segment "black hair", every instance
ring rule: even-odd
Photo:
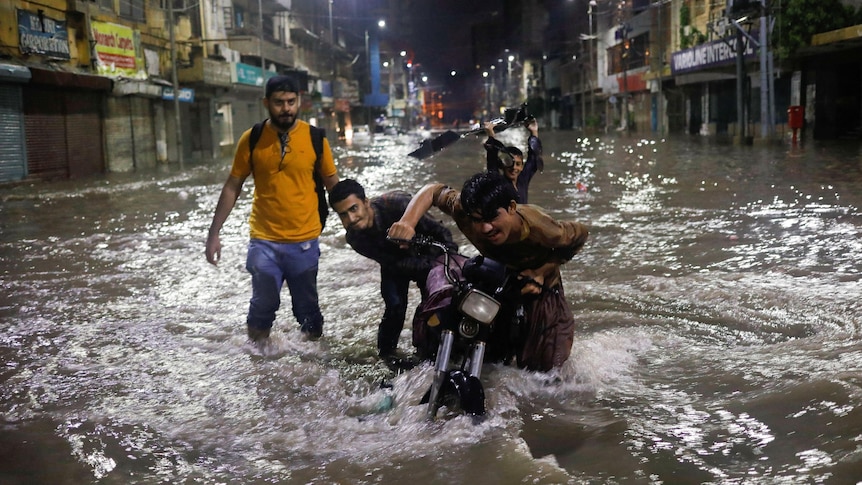
[[[277,75],[267,80],[265,90],[265,97],[268,98],[275,92],[284,92],[299,93],[297,85],[293,78],[285,75]]]
[[[463,210],[469,214],[476,212],[485,220],[493,220],[496,216],[499,208],[508,208],[512,200],[520,202],[518,193],[512,183],[495,171],[491,172],[486,171],[474,175],[466,181],[460,194],[460,202]]]
[[[523,152],[518,148],[514,146],[507,146],[505,150],[509,155],[514,156],[519,156],[523,158]]]
[[[366,195],[363,186],[353,179],[344,179],[335,184],[329,192],[328,197],[330,207],[339,202],[346,199],[351,195],[354,195],[362,201],[366,201]]]

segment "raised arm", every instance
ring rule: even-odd
[[[484,129],[488,136],[488,138],[483,145],[486,151],[486,170],[491,171],[502,169],[502,163],[499,156],[499,151],[505,147],[499,140],[495,138],[494,125],[492,122],[485,122]]]
[[[527,158],[524,164],[535,164],[535,168],[534,171],[542,172],[544,168],[543,163],[543,150],[541,141],[538,136],[538,124],[536,119],[532,119],[527,125],[526,127],[529,133],[528,140],[528,149]]]
[[[422,216],[433,206],[434,200],[434,193],[444,185],[441,184],[428,184],[418,191],[412,198],[400,220],[392,224],[387,233],[390,238],[402,240],[411,240],[415,234],[415,228]]]

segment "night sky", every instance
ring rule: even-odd
[[[474,23],[488,22],[493,18],[499,18],[501,8],[501,0],[493,0],[477,2],[468,0],[415,1],[416,8],[412,10],[411,17],[414,33],[410,43],[414,50],[416,61],[421,64],[420,69],[430,76],[429,82],[432,86],[443,84],[449,93],[446,97],[453,107],[453,111],[458,111],[458,118],[469,118],[476,94],[473,84],[478,82],[473,57],[471,35],[471,28]],[[452,70],[457,71],[454,78],[449,75]]]

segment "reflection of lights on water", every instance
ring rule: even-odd
[[[832,460],[828,453],[821,450],[813,449],[801,452],[796,455],[803,463],[803,466],[798,470],[801,472],[809,472],[814,469],[832,464]]]

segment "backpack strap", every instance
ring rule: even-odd
[[[325,226],[328,215],[329,208],[327,203],[325,187],[320,171],[321,161],[323,150],[323,140],[325,137],[325,129],[310,126],[310,132],[312,144],[316,155],[313,177],[315,182],[315,188],[318,198],[318,211],[322,228]]]
[[[249,162],[252,175],[253,175],[253,153],[254,149],[260,138],[265,124],[268,119],[267,119],[255,124],[252,128],[249,139]]]

